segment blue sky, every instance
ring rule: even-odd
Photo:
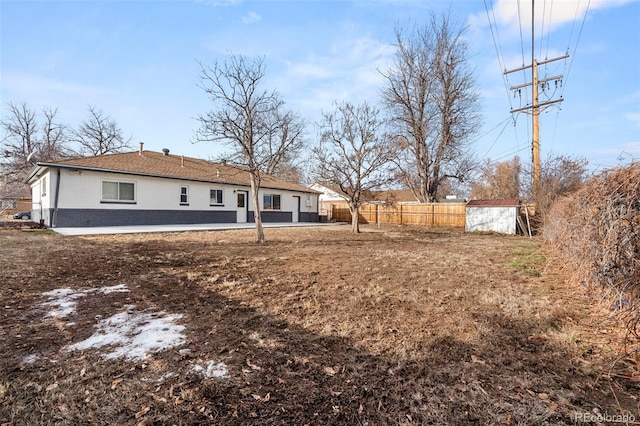
[[[231,53],[266,57],[265,87],[277,90],[289,107],[307,119],[309,143],[318,141],[314,125],[335,100],[378,104],[384,81],[378,70],[384,70],[390,63],[394,50],[394,26],[427,23],[429,11],[446,12],[449,8],[457,21],[469,26],[470,63],[476,71],[478,89],[481,94],[484,125],[474,144],[478,157],[504,161],[518,154],[523,161],[530,161],[531,117],[525,114],[511,115],[509,111],[529,102],[530,91],[524,89],[522,100],[506,88],[525,82],[530,71],[510,74],[506,82],[501,71],[531,64],[531,2],[526,0],[420,1],[405,0],[333,1],[152,0],[76,1],[0,0],[0,112],[6,118],[7,102],[26,103],[33,108],[57,107],[59,121],[74,127],[87,117],[87,107],[92,104],[116,121],[137,148],[137,141],[145,141],[145,148],[158,151],[166,147],[174,153],[204,158],[221,155],[220,145],[190,143],[198,125],[194,117],[212,108],[199,83],[199,61],[206,65]],[[563,95],[564,101],[541,115],[541,146],[543,159],[549,152],[586,157],[595,171],[640,158],[640,0],[536,0],[536,59],[554,58],[568,52],[571,58],[540,66],[540,78],[563,74],[562,87],[548,91],[553,96]]]

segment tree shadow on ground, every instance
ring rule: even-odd
[[[47,423],[146,424],[402,424],[574,424],[575,414],[596,409],[611,413],[636,409],[632,399],[621,399],[617,406],[609,385],[576,367],[567,348],[538,334],[557,325],[563,319],[552,316],[517,320],[494,312],[476,313],[475,320],[485,328],[483,342],[467,341],[458,336],[442,334],[437,337],[416,336],[421,342],[418,357],[406,359],[393,354],[370,354],[354,338],[321,333],[300,327],[234,298],[225,297],[212,285],[184,278],[184,269],[169,273],[165,267],[188,268],[190,262],[183,256],[159,264],[156,255],[142,245],[120,246],[93,244],[63,266],[51,261],[56,252],[35,260],[34,272],[18,284],[23,285],[21,295],[3,293],[2,305],[21,307],[23,315],[5,315],[2,319],[3,347],[10,348],[0,364],[0,372],[4,378],[0,395],[0,419],[11,424]],[[143,362],[105,361],[96,351],[68,352],[64,348],[91,335],[96,315],[106,315],[134,303],[138,309],[184,314],[181,323],[186,326],[188,351],[178,352],[178,348],[154,354]],[[62,286],[82,287],[123,283],[129,283],[130,293],[114,294],[96,301],[79,300],[76,326],[72,333],[29,312],[40,293]],[[229,378],[207,378],[191,373],[195,364],[210,360],[224,362],[229,370]],[[19,360],[34,349],[42,356],[27,366]],[[112,254],[121,250],[138,254],[127,261]],[[164,251],[185,249],[167,244]]]

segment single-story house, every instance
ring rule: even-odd
[[[246,168],[194,158],[171,154],[168,149],[158,152],[143,150],[141,142],[139,151],[60,160],[52,162],[39,162],[25,181],[31,186],[33,204],[32,220],[50,227],[83,227],[137,225],[227,223],[253,222],[255,209],[250,190],[250,175]],[[268,175],[262,175],[259,194],[262,222],[318,222],[318,191]]]
[[[319,192],[319,200],[321,203],[328,202],[343,202],[347,201],[346,196],[340,193],[339,189],[332,185],[328,184],[313,183],[308,187],[313,190]]]
[[[517,220],[520,214],[520,203],[518,199],[498,199],[494,200],[472,200],[467,203],[466,208],[466,219],[465,232],[484,231],[489,231],[507,234],[517,234]]]
[[[29,188],[25,186],[24,188],[20,187],[11,189],[4,188],[0,186],[0,216],[5,215],[12,215],[16,213],[30,211],[32,205],[31,200],[31,196]]]

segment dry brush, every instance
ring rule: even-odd
[[[569,196],[555,202],[551,209],[544,230],[545,239],[549,243],[558,261],[570,272],[572,280],[585,286],[595,295],[599,296],[624,318],[631,339],[639,340],[640,336],[640,163],[635,162],[627,166],[611,169],[591,179],[578,191]]]

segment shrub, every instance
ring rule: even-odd
[[[611,304],[612,308],[622,313],[629,331],[638,339],[639,334],[640,312],[640,163],[634,162],[628,166],[615,168],[604,172],[592,178],[578,191],[569,196],[556,201],[551,208],[543,231],[544,238],[551,246],[553,257],[569,270],[573,280],[582,284]]]

